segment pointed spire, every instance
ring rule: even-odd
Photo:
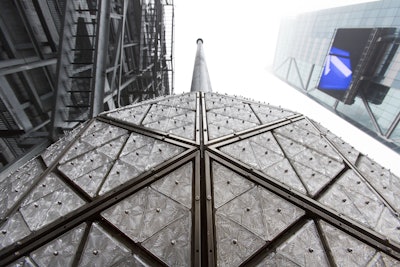
[[[212,91],[211,84],[205,59],[203,47],[203,40],[199,38],[197,41],[197,49],[194,67],[192,79],[191,90],[191,92],[195,92],[199,91],[206,92],[210,92]]]

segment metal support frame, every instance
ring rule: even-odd
[[[392,134],[396,128],[399,124],[400,120],[400,111],[396,116],[396,117],[393,121],[386,133],[386,135],[385,133],[386,138],[390,138]]]
[[[308,91],[308,89],[311,79],[313,72],[314,72],[315,64],[313,64],[310,70],[309,75],[307,79],[307,81],[304,89],[306,90],[304,91]]]
[[[302,89],[306,91],[307,91],[307,89],[304,85],[303,80],[300,73],[297,63],[296,59],[294,58],[291,59],[293,60],[296,71],[297,74],[301,84]]]
[[[26,130],[26,131],[32,128],[33,126],[29,118],[21,104],[19,102],[17,97],[11,87],[7,81],[4,77],[0,77],[0,84],[1,88],[0,93],[0,97],[2,101],[6,106],[8,111],[13,116],[14,120],[18,126],[22,129]]]
[[[47,66],[56,64],[57,60],[56,58],[51,58],[47,59],[34,61],[24,64],[25,61],[26,60],[23,60],[24,62],[20,62],[23,64],[13,65],[11,66],[6,64],[6,67],[0,69],[0,76],[2,76],[12,74],[23,71],[25,71],[33,69]]]
[[[94,117],[103,111],[104,103],[104,94],[105,78],[107,54],[107,44],[109,37],[109,33],[110,25],[109,27],[111,5],[110,1],[100,1],[98,5],[99,11],[97,26],[98,26],[96,36],[97,37],[96,42],[94,66],[94,83],[92,84],[92,88],[90,117]]]
[[[48,134],[43,134],[38,135],[35,131],[40,129],[41,121],[45,121],[49,120],[47,102],[44,96],[52,95],[54,82],[52,70],[57,60],[55,57],[57,51],[49,48],[51,44],[39,39],[49,37],[34,31],[34,27],[30,21],[37,19],[40,24],[36,25],[37,29],[44,28],[43,14],[36,9],[32,10],[28,9],[21,1],[14,1],[15,13],[21,21],[19,28],[15,31],[27,34],[26,40],[27,44],[26,51],[20,52],[19,44],[15,37],[13,30],[6,22],[7,17],[3,15],[0,19],[0,37],[2,40],[4,50],[0,73],[2,92],[2,101],[5,105],[6,109],[0,117],[3,118],[11,114],[13,120],[19,127],[21,131],[19,135],[15,135],[12,142],[5,140],[2,141],[8,148],[4,151],[14,151],[13,159],[8,157],[7,163],[10,164],[21,156],[35,145],[39,145],[47,138]],[[50,24],[54,22],[50,19],[46,22]],[[25,138],[30,138],[30,142],[26,142]],[[5,119],[2,123],[8,124]],[[12,127],[7,130],[16,130]],[[48,9],[42,11],[49,13]],[[22,142],[25,142],[25,148]],[[48,129],[44,129],[46,133]]]
[[[85,0],[77,1],[68,0],[66,4],[64,27],[60,43],[60,57],[58,63],[58,82],[55,107],[53,112],[52,137],[55,141],[65,130],[69,130],[80,122],[95,116],[105,109],[111,109],[124,106],[145,99],[170,93],[168,89],[170,81],[166,78],[159,81],[159,77],[163,77],[165,70],[159,67],[166,64],[166,55],[172,54],[172,48],[168,51],[161,50],[162,44],[166,43],[166,38],[161,29],[169,28],[165,25],[172,17],[163,17],[165,7],[174,4],[157,0],[153,6],[146,1],[113,0],[89,2]],[[89,62],[81,62],[76,58],[84,53],[93,53],[93,60]],[[86,27],[86,34],[77,34],[76,27]],[[96,9],[91,8],[89,3],[96,3]]]
[[[364,94],[361,92],[359,92],[359,94],[367,112],[371,121],[374,126],[376,132],[381,136],[383,135],[382,131],[371,109],[368,103],[365,98]]]

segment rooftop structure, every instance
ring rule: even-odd
[[[192,92],[180,95],[161,97],[100,114],[72,131],[41,154],[11,174],[0,174],[0,227],[0,265],[79,266],[271,266],[356,266],[377,265],[392,266],[400,264],[400,182],[398,178],[317,123],[302,115],[280,108],[243,98],[217,94],[192,86]],[[204,56],[202,42],[198,42],[198,56],[195,65],[199,71],[207,68],[198,59]],[[210,84],[208,75],[204,75],[205,84]],[[203,76],[196,71],[193,80]]]

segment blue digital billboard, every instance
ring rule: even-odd
[[[346,90],[349,88],[352,78],[352,70],[350,56],[350,52],[340,49],[336,47],[331,47],[330,51],[326,59],[322,75],[319,84],[319,89],[338,90]]]
[[[343,101],[348,90],[351,90],[351,87],[354,76],[354,72],[360,60],[362,54],[366,46],[372,30],[372,28],[351,28],[347,29],[337,29],[331,46],[326,57],[318,86],[318,89],[342,101]]]

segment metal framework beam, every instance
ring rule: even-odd
[[[64,129],[70,129],[80,121],[76,118],[88,119],[102,112],[104,108],[113,108],[131,104],[136,94],[141,93],[141,98],[150,98],[168,93],[169,79],[159,79],[164,76],[165,69],[158,67],[164,64],[167,51],[161,51],[161,44],[165,44],[165,37],[161,29],[165,27],[166,19],[174,19],[163,17],[165,5],[169,4],[158,0],[153,3],[138,0],[130,1],[125,0],[117,1],[95,1],[97,6],[95,10],[86,0],[75,2],[69,0],[66,4],[66,13],[63,34],[61,38],[61,50],[58,71],[58,88],[55,107],[53,114],[53,140],[62,133]],[[75,58],[84,53],[93,53],[93,62],[80,62]],[[86,35],[76,32],[81,22],[86,26]],[[91,20],[96,16],[96,24]],[[70,28],[68,25],[76,25]]]
[[[109,28],[111,4],[110,1],[100,1],[99,6],[99,13],[97,25],[98,24],[96,44],[96,50],[94,65],[94,73],[95,77],[93,85],[91,102],[92,101],[90,114],[91,118],[96,116],[103,111],[104,103],[104,95],[105,79],[107,52],[107,46],[109,35]]]

